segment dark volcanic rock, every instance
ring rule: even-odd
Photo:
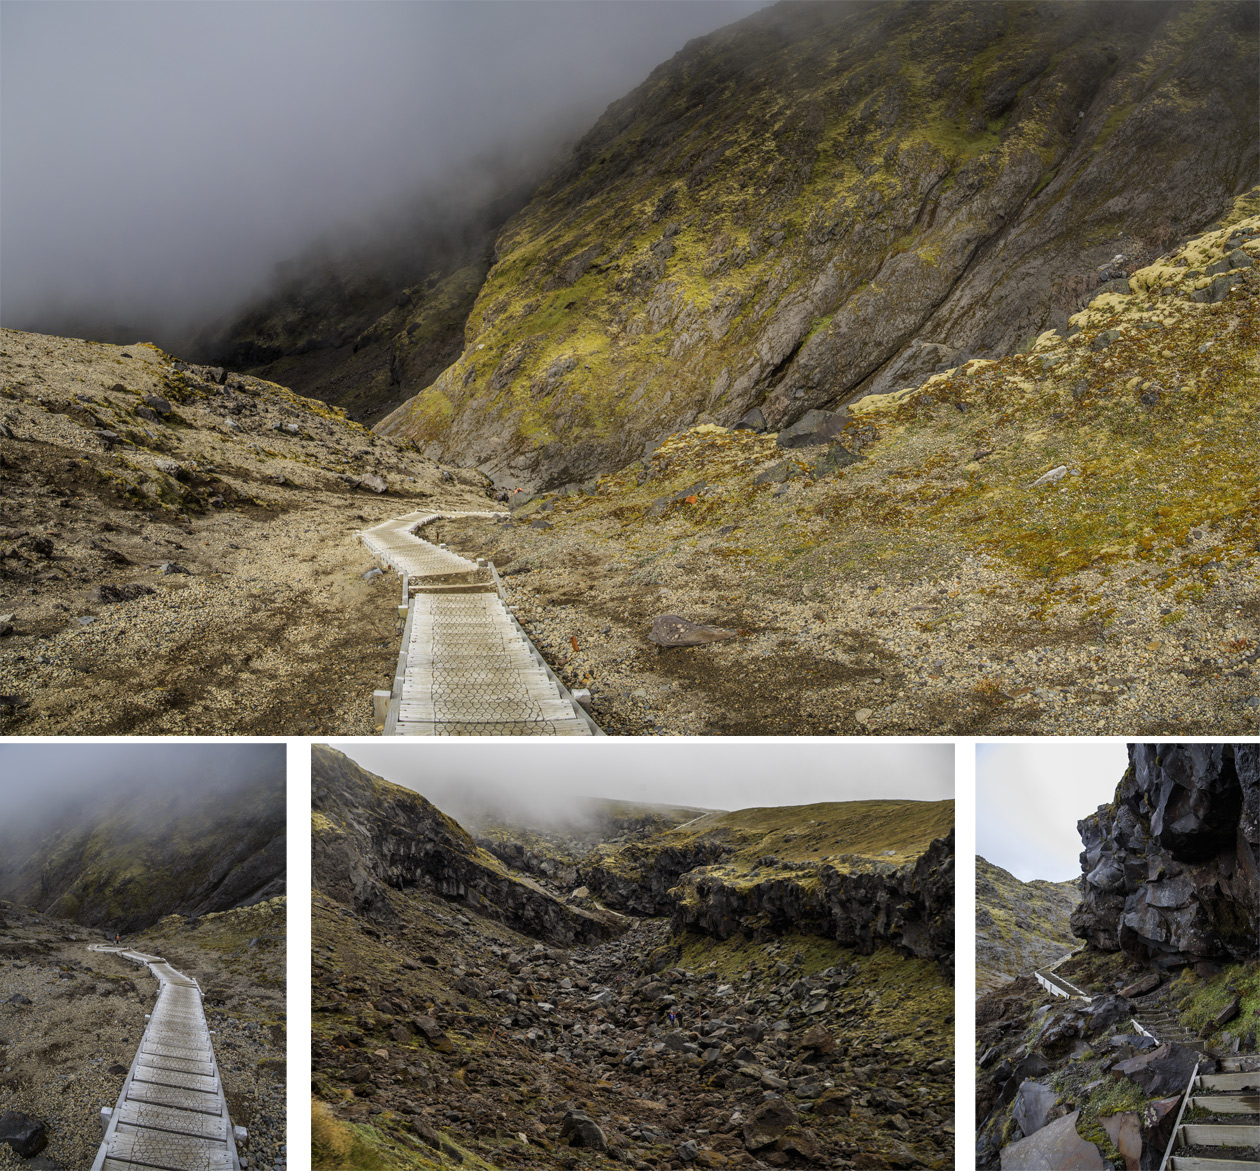
[[[0,1144],[8,1144],[17,1155],[24,1158],[30,1158],[38,1154],[47,1144],[46,1128],[43,1123],[23,1113],[12,1111],[5,1111],[0,1117]]]
[[[681,874],[673,923],[674,930],[695,930],[724,939],[741,930],[752,935],[757,925],[795,925],[795,929],[825,935],[866,955],[879,944],[890,945],[907,954],[935,959],[952,975],[954,946],[953,890],[954,852],[952,830],[947,837],[935,840],[913,864],[900,868],[871,868],[847,873],[827,864],[819,867],[817,883],[788,876],[748,886],[709,873]]]
[[[1120,950],[1159,969],[1199,962],[1244,959],[1253,954],[1260,927],[1260,913],[1254,893],[1260,883],[1260,749],[1253,745],[1131,745],[1129,767],[1117,788],[1114,801],[1077,824],[1086,848],[1080,856],[1084,875],[1082,904],[1072,916],[1072,932],[1104,950]]]
[[[327,830],[313,834],[313,868],[319,888],[375,922],[392,923],[396,916],[386,890],[425,885],[447,899],[536,936],[565,944],[609,938],[625,928],[616,915],[595,913],[565,905],[530,880],[510,877],[493,858],[481,851],[466,831],[418,794],[374,777],[338,752],[318,744],[312,748],[312,809],[328,823]]]

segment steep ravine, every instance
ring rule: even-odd
[[[937,960],[899,954],[892,947],[850,948],[785,916],[762,922],[759,910],[720,939],[699,922],[618,916],[627,931],[566,947],[546,916],[512,917],[473,893],[486,889],[477,877],[450,881],[480,855],[460,828],[421,799],[352,769],[341,755],[319,748],[313,761],[317,805],[313,948],[313,1164],[318,1169],[352,1166],[608,1171],[614,1168],[952,1166],[952,989]],[[813,806],[745,819],[812,849],[832,828]],[[942,839],[910,871],[952,910],[952,866]],[[543,884],[569,877],[543,868],[549,846],[530,834],[541,899],[603,915],[589,891],[571,891],[560,901]],[[693,899],[703,918],[711,918],[726,896]],[[394,835],[424,842],[404,858]],[[765,896],[773,899],[775,862],[766,863]],[[380,884],[367,901],[362,896],[367,872]]]

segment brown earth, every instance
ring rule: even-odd
[[[202,368],[176,371],[167,356],[147,345],[113,346],[5,330],[0,345],[0,485],[5,505],[0,527],[0,617],[0,677],[0,730],[7,734],[371,734],[371,691],[389,685],[397,653],[395,581],[388,575],[361,580],[373,563],[353,534],[372,522],[418,508],[439,491],[447,507],[485,507],[484,480],[475,473],[446,473],[404,445],[381,441],[334,410],[261,380],[228,375],[220,385]],[[137,585],[152,591],[127,602],[97,603],[88,595],[100,585]],[[144,418],[144,393],[167,399],[171,415]],[[383,496],[356,483],[374,473],[388,484]],[[161,572],[169,561],[190,572]]]

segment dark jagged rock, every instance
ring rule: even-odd
[[[616,915],[596,913],[565,905],[531,880],[509,875],[493,856],[479,848],[465,830],[417,793],[381,780],[330,748],[318,745],[312,748],[312,804],[316,825],[313,841],[313,869],[319,888],[370,920],[390,924],[397,918],[386,891],[424,885],[450,900],[536,936],[556,942],[571,943],[609,938],[623,928]]]
[[[45,1148],[48,1142],[45,1124],[23,1113],[12,1111],[6,1111],[0,1115],[0,1144],[8,1144],[15,1154],[23,1158],[32,1158]]]
[[[1077,824],[1085,846],[1081,859],[1084,875],[1082,904],[1072,916],[1072,932],[1103,950],[1122,950],[1143,963],[1163,969],[1199,962],[1244,959],[1253,954],[1260,929],[1260,911],[1254,894],[1260,883],[1260,749],[1253,745],[1131,745],[1130,764],[1111,803]]]
[[[935,840],[913,864],[902,868],[871,866],[848,874],[831,865],[821,865],[816,875],[788,876],[754,884],[739,882],[700,869],[681,875],[673,921],[674,930],[698,930],[724,940],[737,931],[771,933],[790,922],[797,929],[825,935],[866,955],[879,944],[893,946],[904,953],[938,960],[949,974],[953,971],[954,926],[953,909],[953,831],[947,837]]]

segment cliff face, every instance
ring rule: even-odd
[[[752,884],[699,868],[682,876],[674,895],[673,929],[699,931],[725,940],[738,931],[759,938],[789,930],[822,935],[863,954],[871,954],[877,945],[890,946],[905,954],[938,961],[948,974],[954,973],[954,835],[952,830],[946,837],[935,840],[913,864],[897,868],[877,865],[845,872],[827,864],[798,876],[787,875]]]
[[[1204,960],[1218,962],[1253,958],[1260,933],[1260,909],[1256,893],[1260,884],[1260,746],[1250,744],[1130,745],[1130,764],[1111,803],[1077,824],[1086,849],[1080,854],[1084,874],[1082,903],[1071,919],[1073,933],[1104,950],[1123,952],[1156,968],[1173,968]]]
[[[1117,253],[1131,268],[1209,221],[1254,179],[1257,15],[1253,4],[876,3],[779,6],[692,43],[609,110],[498,239],[495,260],[466,323],[463,354],[438,378],[380,424],[381,431],[422,441],[430,452],[535,485],[556,485],[625,465],[650,441],[702,421],[731,425],[756,406],[771,430],[863,392],[901,387],[968,354],[1007,355],[1049,327],[1062,327]]]
[[[0,897],[75,923],[129,933],[143,930],[170,913],[193,917],[257,903],[285,893],[286,847],[284,779],[274,784],[260,784],[237,792],[200,795],[192,791],[164,794],[151,788],[125,792],[72,825],[35,840],[18,838],[0,828]]]
[[[623,927],[616,918],[566,906],[530,880],[509,875],[495,857],[478,848],[466,831],[418,794],[375,777],[338,752],[317,744],[312,751],[313,875],[315,887],[373,922],[392,924],[398,919],[387,891],[422,886],[485,917],[495,919],[529,935],[559,943],[590,942],[616,935]]]

